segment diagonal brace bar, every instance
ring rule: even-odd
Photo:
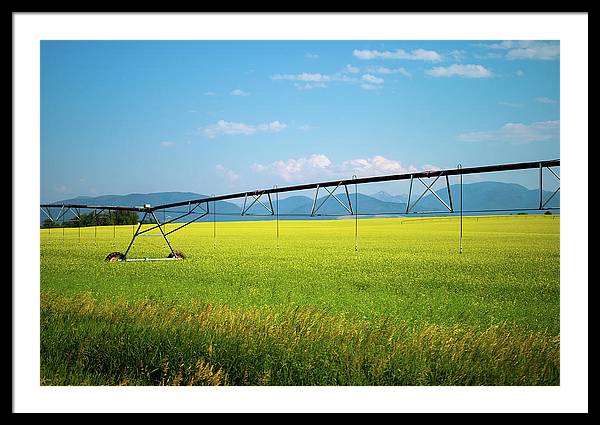
[[[449,199],[450,207],[450,212],[454,212],[453,208],[451,191],[450,187],[449,178],[447,174],[445,177],[447,186],[447,190]]]
[[[556,174],[550,167],[546,167],[559,181],[560,179],[559,175]]]
[[[318,211],[330,197],[332,197],[347,211],[351,214],[353,214],[352,210],[347,207],[335,194],[334,192],[338,189],[341,184],[341,180],[334,188],[334,189],[330,191],[327,187],[324,186],[324,188],[328,193],[328,194],[318,207],[314,209],[312,215]],[[346,190],[347,192],[347,187]]]
[[[557,188],[552,194],[546,201],[542,203],[543,199],[542,175],[542,170],[541,165],[540,163],[540,205],[539,210],[544,209],[545,207],[554,197],[560,190],[560,186],[557,187]],[[560,181],[560,176],[555,173],[549,166],[543,167],[547,169]]]
[[[347,207],[334,193],[338,188],[340,186],[341,182],[331,191],[326,187],[324,187],[329,193],[329,194],[326,199],[325,199],[321,205],[323,205],[325,202],[329,197],[333,197],[343,208],[351,214],[352,214],[352,209]],[[347,187],[345,184],[344,186],[346,189],[347,196],[349,201],[349,195],[347,191]]]
[[[260,197],[264,194],[261,194],[257,196],[253,195],[256,199],[257,202],[264,207],[267,211],[271,213],[271,215],[274,215],[274,212],[271,203],[271,208],[267,207],[261,200],[260,202]],[[269,199],[270,204],[271,202],[270,195],[268,195]]]
[[[138,235],[144,221],[144,220],[149,212],[145,212],[142,218],[139,223],[138,227],[135,233],[132,238],[128,247],[124,254],[124,257],[126,257],[133,244],[134,241]]]
[[[176,228],[169,231],[170,232],[165,233],[165,235],[168,235],[174,232],[179,230],[184,227],[185,227],[190,224],[193,223],[207,215],[208,215],[208,212],[204,212],[203,214],[190,221],[183,224]]]
[[[185,217],[194,213],[194,211],[202,204],[196,204],[196,206],[189,211],[179,216],[167,221],[166,221],[161,225],[169,224],[175,221]],[[139,233],[140,235],[146,233],[159,227],[159,224],[144,230]],[[205,214],[204,215],[208,214],[208,209],[207,207],[206,211],[201,211]]]
[[[254,198],[254,201],[247,207],[245,207],[246,203],[246,199],[248,194],[246,193],[244,201],[244,206],[243,206],[241,215],[246,215],[246,214],[253,205],[258,202],[261,205],[272,215],[274,215],[274,211],[271,204],[271,208],[267,207],[264,203],[260,201],[260,197],[264,194],[262,193],[261,193],[257,195],[253,194],[249,194]],[[270,194],[269,196],[269,202],[271,203]]]
[[[406,211],[405,213],[407,214],[409,213],[411,196],[412,194],[412,189],[414,177],[411,173],[410,182],[408,198],[407,202]]]
[[[314,216],[315,211],[315,207],[318,196],[319,188],[319,184],[317,184],[316,188],[315,197],[314,197],[312,206],[310,216]]]
[[[158,219],[154,213],[154,211],[151,211],[151,214],[157,224],[159,229],[163,236],[170,250],[174,257],[176,257],[177,256],[172,247],[162,228],[162,225],[161,224]]]
[[[425,193],[428,191],[432,193],[448,210],[452,212],[452,208],[447,205],[432,189],[431,191],[431,187],[434,185],[427,186],[426,183],[421,180],[421,178],[418,178],[419,181],[426,187],[426,191],[423,193]]]
[[[440,176],[439,174],[432,183],[428,186],[422,181],[420,177],[417,177],[418,180],[422,182],[421,183],[425,185],[426,189],[413,204],[412,207],[413,209],[416,205],[422,198],[427,192],[427,191],[431,191],[431,187],[436,183]],[[411,189],[412,187],[412,178],[411,180]],[[407,213],[409,212],[409,208],[407,208]]]
[[[50,209],[48,208],[41,207],[41,211],[53,222],[55,222],[55,220],[51,215]]]

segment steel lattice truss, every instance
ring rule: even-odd
[[[560,167],[560,159],[543,161],[515,163],[465,168],[459,165],[456,169],[439,170],[359,178],[346,179],[281,187],[222,195],[152,206],[147,204],[141,207],[71,204],[43,204],[39,207],[52,223],[64,223],[66,214],[73,214],[71,220],[81,220],[81,209],[93,210],[92,221],[103,212],[132,211],[143,215],[125,252],[111,259],[126,261],[178,259],[183,257],[174,250],[167,236],[212,213],[214,224],[218,215],[259,216],[273,216],[278,221],[280,216],[309,217],[332,215],[319,213],[320,209],[330,197],[343,207],[347,214],[335,214],[334,216],[352,216],[357,220],[359,216],[424,214],[414,210],[418,203],[427,193],[431,193],[445,209],[441,211],[426,211],[425,214],[460,214],[460,250],[462,254],[462,217],[464,213],[506,212],[518,210],[525,211],[556,210],[560,207],[548,207],[549,203],[560,190],[560,186],[548,197],[544,200],[543,181],[543,172],[545,168],[560,181],[559,175],[551,167]],[[539,204],[534,208],[517,208],[470,210],[463,210],[462,187],[462,176],[467,175],[504,171],[522,170],[539,168]],[[396,181],[409,180],[410,186],[406,208],[402,211],[379,212],[375,214],[358,211],[358,185],[364,184]],[[163,237],[170,251],[169,258],[126,258],[137,236],[151,235],[147,232],[157,229],[161,232],[155,235]],[[293,214],[279,214],[278,197],[280,193],[308,190],[313,189],[315,193],[310,211]],[[216,202],[243,198],[243,205],[239,214],[216,212]],[[460,176],[460,196],[458,211],[454,206],[449,180],[449,176]],[[444,178],[449,202],[444,201],[432,188],[437,181]],[[167,211],[178,214],[178,216],[161,222],[157,216],[158,211]],[[425,190],[413,201],[413,189],[419,182]],[[167,232],[166,225],[186,218],[190,219]],[[265,212],[261,214],[251,214],[247,212],[255,205],[260,205]],[[147,223],[145,219],[150,219],[153,224],[150,228],[142,230],[142,224]],[[319,191],[326,194],[323,200],[318,204]],[[355,250],[358,228],[358,221],[356,221],[355,232]],[[354,202],[348,188],[353,186]],[[274,208],[272,194],[276,196],[276,208]],[[345,199],[345,203],[337,196],[336,191]],[[185,210],[172,210],[183,206]],[[279,227],[277,222],[277,238],[279,235]],[[51,213],[58,210],[56,214]]]

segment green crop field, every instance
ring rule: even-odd
[[[40,357],[41,385],[560,385],[560,275],[559,216],[527,215],[464,218],[464,254],[459,254],[459,218],[389,218],[358,220],[358,253],[355,249],[355,220],[279,221],[278,248],[275,221],[195,223],[169,236],[173,247],[186,255],[186,260],[106,263],[103,258],[112,251],[124,252],[132,236],[133,226],[41,230]],[[162,237],[138,237],[128,257],[165,257],[169,252]]]

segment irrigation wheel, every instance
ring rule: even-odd
[[[109,254],[106,256],[105,261],[109,262],[113,262],[124,261],[126,256],[119,252],[113,252]]]
[[[172,254],[174,253],[169,253],[168,257],[166,258],[174,258],[181,259],[185,259],[185,255],[180,251],[175,251],[175,255]]]

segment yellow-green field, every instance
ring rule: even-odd
[[[355,220],[317,221],[279,221],[279,245],[277,249],[276,221],[216,223],[216,240],[212,222],[192,224],[169,236],[174,249],[185,252],[186,260],[171,261],[106,263],[103,258],[111,251],[125,251],[133,232],[133,226],[41,230],[41,383],[47,385],[539,385],[559,385],[559,269],[559,216],[465,217],[462,255],[458,254],[459,218],[363,219],[358,222],[358,252],[355,252]],[[165,257],[169,252],[162,237],[138,237],[128,257]]]

